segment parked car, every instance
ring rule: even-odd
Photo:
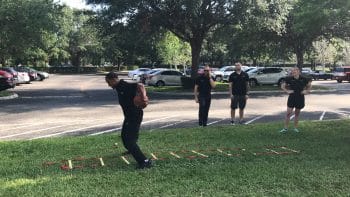
[[[222,81],[228,82],[227,81],[229,80],[229,76],[234,72],[235,72],[235,66],[230,66],[230,67],[226,69],[223,73],[223,77]],[[241,66],[241,70],[245,72],[251,67],[248,66]]]
[[[312,74],[313,72],[311,68],[305,68],[307,67],[303,68],[302,67],[301,74],[305,76],[312,77]]]
[[[149,75],[146,80],[146,84],[158,87],[168,85],[177,85],[177,86],[181,85],[181,77],[185,76],[184,75],[184,74],[178,71],[174,70],[167,69],[165,70],[161,70]]]
[[[313,71],[311,74],[312,78],[315,80],[323,79],[324,80],[330,79],[331,81],[333,78],[333,74],[331,73],[327,73],[323,71]]]
[[[336,79],[338,83],[342,83],[342,81],[346,81],[350,82],[350,66],[345,66],[341,67],[336,67],[333,73],[334,77],[334,79]]]
[[[284,81],[286,76],[288,76],[288,74],[286,70],[282,68],[278,67],[258,67],[247,72],[247,73],[249,76],[249,82],[250,86],[255,86],[261,84],[275,84],[279,85]]]
[[[14,80],[13,75],[12,75],[9,73],[5,71],[1,70],[0,71],[0,91],[5,90],[10,88],[14,88],[16,84]]]
[[[21,84],[27,83],[26,84],[30,83],[30,78],[27,72],[17,72],[18,74],[18,82],[16,83]]]
[[[146,72],[152,70],[149,68],[139,68],[132,71],[129,71],[128,73],[128,77],[134,80],[136,79],[137,75],[140,75],[145,73]]]
[[[31,81],[34,81],[38,79],[38,75],[37,71],[31,68],[23,66],[20,66],[15,68],[17,71],[23,72],[27,72],[29,76]]]
[[[137,75],[135,80],[138,82],[144,83],[144,84],[146,83],[146,79],[152,74],[161,70],[167,70],[167,68],[154,68],[156,69],[152,69],[148,71],[147,71],[144,73],[140,75]]]
[[[219,81],[219,82],[223,81],[223,80],[225,73],[228,74],[228,73],[232,73],[234,71],[235,67],[236,66],[223,66],[225,67],[221,67],[219,70],[212,72],[212,77],[213,77],[215,81]]]
[[[14,81],[17,85],[18,81],[18,73],[14,68],[10,67],[4,67],[0,68],[0,70],[5,71],[9,73],[13,76]]]
[[[35,70],[37,73],[37,80],[42,81],[48,78],[49,78],[49,73],[42,71],[38,71],[34,69],[32,70]]]

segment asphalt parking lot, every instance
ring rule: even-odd
[[[122,111],[118,104],[116,93],[107,86],[102,75],[54,75],[44,82],[34,82],[29,85],[22,85],[12,90],[18,94],[19,98],[10,100],[0,101],[0,140],[38,139],[43,138],[65,136],[96,135],[118,131],[121,129],[123,118]],[[141,131],[154,131],[163,129],[193,127],[197,126],[198,105],[195,103],[191,94],[158,94],[154,93],[149,95],[151,103],[144,111],[144,119]],[[333,91],[315,91],[306,96],[306,105],[300,117],[301,121],[325,121],[335,119],[348,119],[350,115],[350,83],[336,83],[336,81],[314,81],[313,84],[331,87]],[[287,95],[280,92],[252,93],[248,101],[245,118],[245,124],[251,124],[271,122],[281,122],[281,127],[286,108]],[[209,117],[209,129],[215,129],[215,125],[229,124],[229,116],[230,112],[228,95],[224,93],[213,94]]]

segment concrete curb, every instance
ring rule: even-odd
[[[0,97],[0,100],[8,100],[18,98],[18,94],[14,93],[12,95],[3,97]]]

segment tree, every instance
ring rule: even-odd
[[[108,0],[88,0],[87,3],[102,4],[106,5],[106,11],[100,12],[112,22],[125,20],[123,21],[127,22],[136,18],[140,18],[144,23],[142,30],[147,31],[149,24],[154,24],[157,26],[163,27],[170,31],[180,38],[180,39],[189,43],[191,47],[192,61],[192,71],[191,76],[195,77],[197,73],[197,67],[199,63],[200,54],[203,42],[206,37],[208,32],[216,28],[221,25],[233,24],[238,22],[244,15],[248,2],[244,1],[214,0],[166,0],[162,1],[156,0],[148,0],[144,1],[132,0],[127,1],[121,0],[116,1]]]
[[[287,18],[285,25],[286,29],[281,35],[281,45],[285,48],[289,48],[296,54],[297,60],[297,65],[300,69],[304,62],[304,55],[306,51],[311,49],[312,43],[322,36],[329,38],[335,36],[349,36],[349,32],[345,32],[343,28],[347,27],[350,13],[348,11],[350,8],[350,4],[348,0],[337,0],[333,1],[325,0],[294,0],[291,5],[293,6]],[[337,21],[333,20],[337,18]]]
[[[186,65],[186,63],[190,61],[191,57],[190,56],[190,46],[182,41],[177,37],[173,34],[170,32],[166,32],[163,36],[163,37],[157,44],[157,50],[159,55],[162,60],[163,63],[173,65]]]
[[[59,9],[57,5],[51,0],[2,0],[0,6],[0,48],[0,56],[1,64],[5,64],[6,60],[11,59],[15,59],[16,63],[24,61],[27,54],[32,54],[38,51],[37,57],[41,57],[45,58],[42,51],[38,50],[43,46],[45,42],[43,34],[47,34],[54,33],[54,19]],[[33,49],[33,52],[28,53],[29,49]]]

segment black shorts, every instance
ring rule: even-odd
[[[239,109],[244,109],[246,105],[246,96],[244,95],[234,95],[233,99],[231,99],[231,109],[237,109],[239,106]]]
[[[302,94],[290,94],[288,98],[287,106],[290,108],[303,109],[305,105],[305,96]]]

